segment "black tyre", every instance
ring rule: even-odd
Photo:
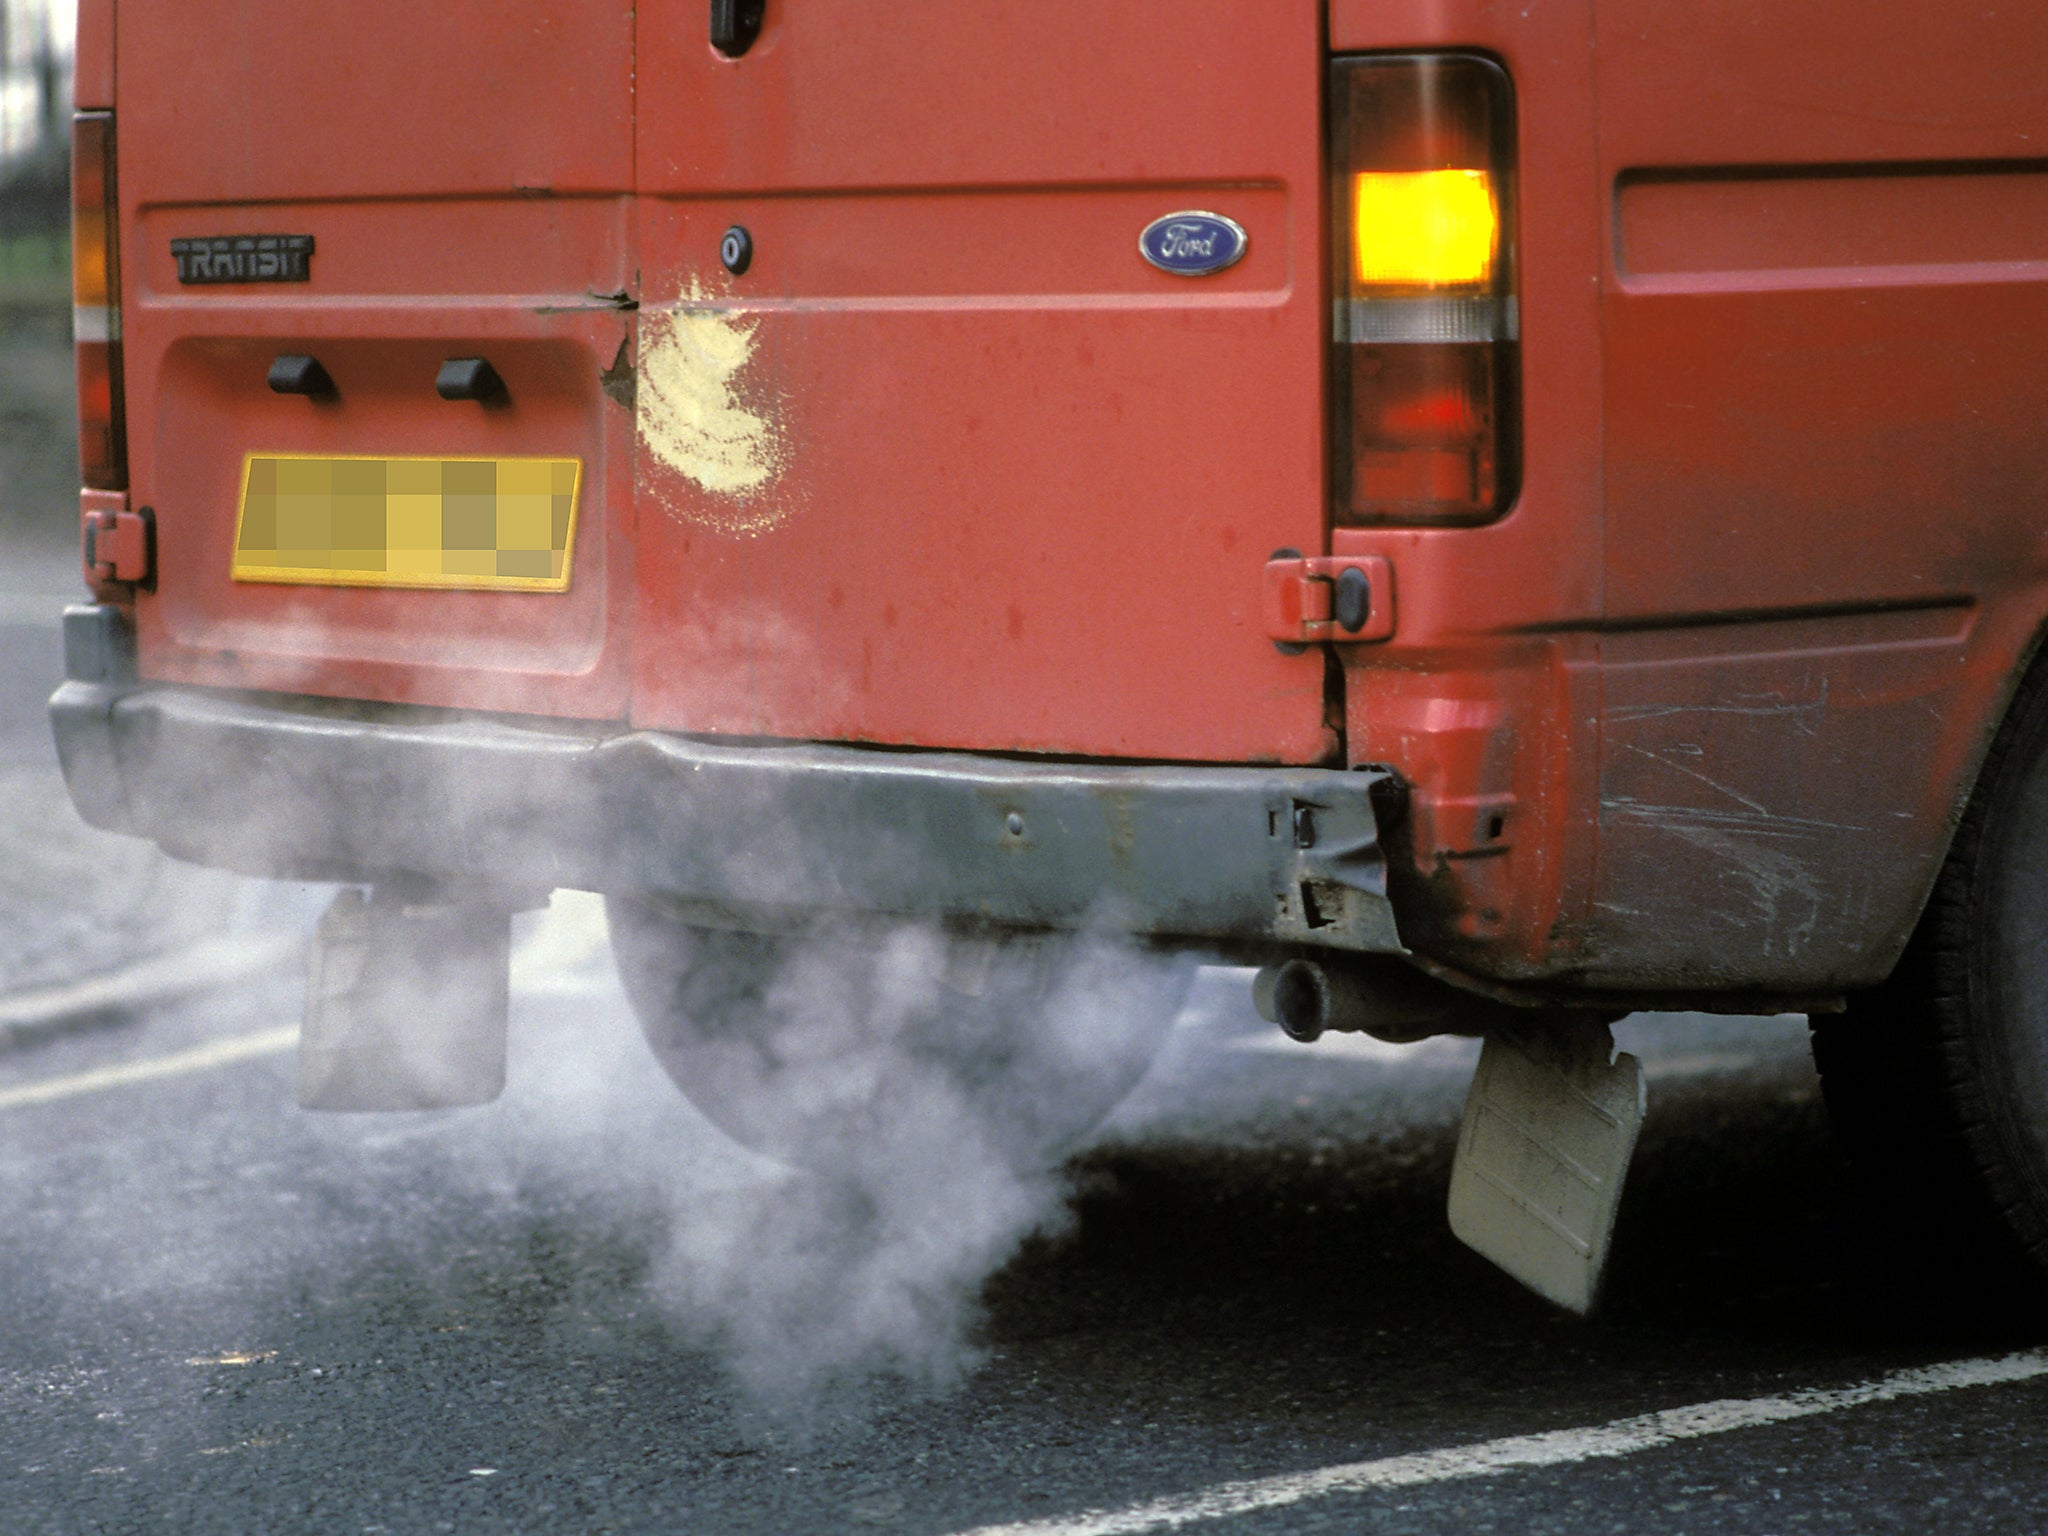
[[[909,925],[846,925],[794,937],[695,927],[658,903],[613,897],[608,903],[613,947],[622,980],[655,1056],[692,1104],[741,1144],[814,1171],[955,1147],[1019,1167],[1051,1165],[1106,1116],[1139,1081],[1162,1043],[1192,977],[1192,963],[1087,939],[969,936]]]
[[[1816,1018],[1813,1047],[1831,1117],[1873,1198],[1916,1227],[1932,1251],[1959,1241],[1978,1256],[2028,1261],[2037,1278],[2048,1271],[2048,685],[2038,668],[2018,694],[1989,755],[1924,915],[1896,972],[1880,989],[1853,997],[1844,1015]]]

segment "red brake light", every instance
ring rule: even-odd
[[[1506,75],[1488,59],[1463,55],[1349,57],[1333,63],[1331,100],[1334,285],[1335,522],[1345,524],[1480,522],[1503,511],[1513,497],[1517,467],[1513,415],[1518,319],[1514,282],[1512,98]]]
[[[77,371],[81,484],[90,490],[120,490],[126,488],[125,435],[122,411],[118,236],[113,116],[107,111],[77,113],[73,123],[72,200],[74,330]]]

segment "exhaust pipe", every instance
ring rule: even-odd
[[[1441,1034],[1478,1035],[1516,1010],[1441,982],[1395,958],[1367,958],[1338,962],[1296,958],[1260,969],[1253,983],[1253,1003],[1262,1017],[1276,1024],[1292,1039],[1308,1044],[1328,1032],[1360,1032],[1394,1043],[1410,1043]]]
[[[1328,968],[1315,962],[1296,959],[1260,969],[1253,983],[1253,1002],[1260,1016],[1278,1025],[1289,1038],[1309,1044],[1330,1030],[1346,1028],[1342,1020],[1347,1010]]]
[[[511,905],[446,899],[415,902],[381,886],[371,898],[354,889],[340,892],[316,927],[299,1057],[298,1097],[303,1108],[325,1111],[400,1111],[480,1105],[495,1100],[505,1087]]]

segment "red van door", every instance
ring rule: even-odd
[[[1321,654],[1281,655],[1259,628],[1260,569],[1275,548],[1320,549],[1324,536],[1320,8],[1224,0],[1159,10],[1067,0],[961,6],[957,0],[769,0],[760,35],[736,58],[713,46],[703,0],[644,0],[638,11],[638,600],[632,710],[637,723],[679,730],[1142,758],[1312,762],[1330,757]],[[1204,276],[1165,271],[1140,255],[1140,234],[1163,216],[1193,210],[1236,223],[1247,235],[1241,260]]]
[[[130,501],[157,519],[158,581],[137,603],[146,675],[195,683],[558,714],[624,714],[629,539],[612,514],[631,507],[632,416],[603,383],[628,334],[633,32],[630,6],[557,0],[358,0],[344,8],[249,0],[232,6],[121,0],[116,37]],[[436,380],[447,362],[484,359],[500,388],[475,398],[443,399]],[[320,371],[280,374],[283,393],[270,382],[280,358],[312,358]]]

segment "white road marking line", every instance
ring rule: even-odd
[[[0,1090],[0,1110],[29,1106],[171,1076],[200,1072],[296,1048],[300,1028],[292,1025],[222,1039],[170,1055],[105,1067]]]
[[[111,1013],[134,1011],[280,968],[303,953],[306,939],[296,934],[261,936],[240,936],[202,941],[172,953],[152,956],[99,976],[24,993],[0,995],[0,1046],[46,1037],[76,1023]]]
[[[1625,1456],[1689,1440],[1825,1414],[1844,1409],[1960,1389],[2018,1383],[2048,1376],[2048,1351],[2031,1351],[1899,1371],[1871,1381],[1837,1389],[1812,1389],[1763,1398],[1715,1400],[1592,1426],[1530,1435],[1230,1483],[1115,1510],[1093,1510],[1069,1516],[982,1527],[959,1536],[1122,1536],[1249,1514],[1334,1495],[1404,1487]]]

